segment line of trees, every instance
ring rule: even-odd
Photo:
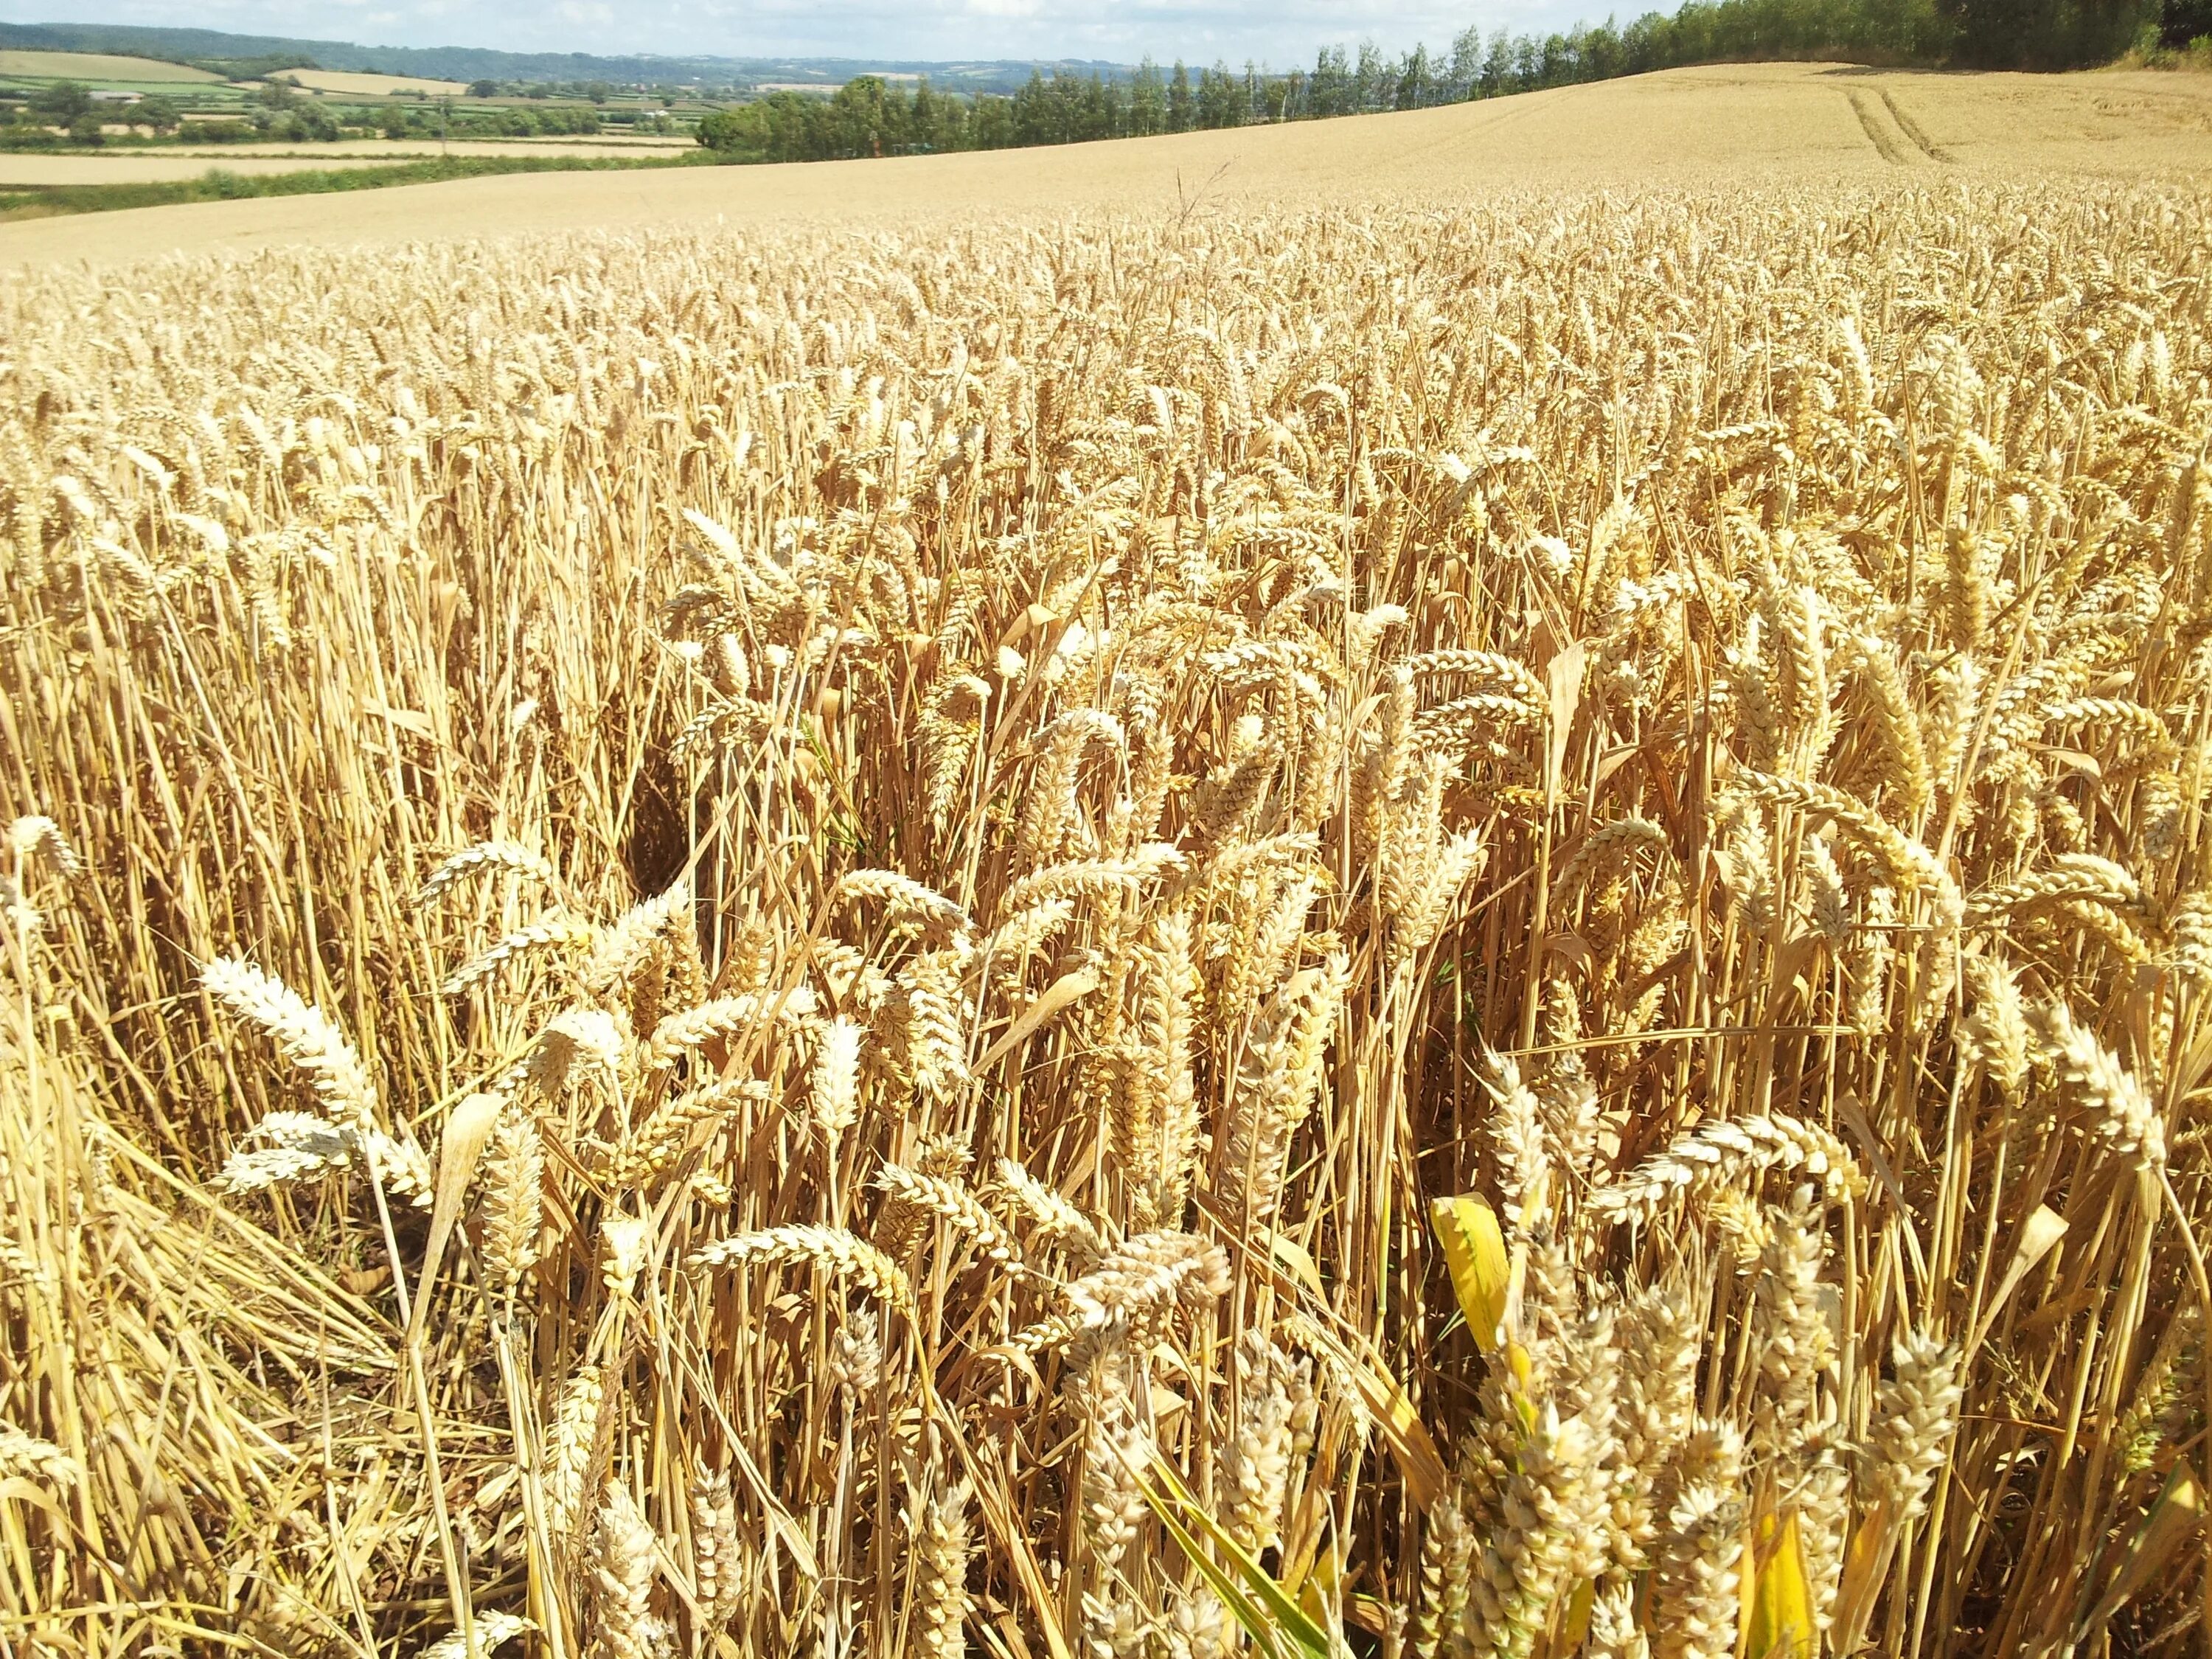
[[[588,105],[550,104],[536,106],[475,106],[447,100],[443,112],[426,108],[418,102],[402,103],[376,117],[380,129],[392,137],[418,137],[440,132],[442,113],[445,130],[453,137],[485,137],[550,136],[590,136],[601,132],[605,124],[599,110]]]
[[[1129,80],[1037,73],[1011,97],[984,94],[970,98],[938,92],[922,77],[909,91],[875,76],[855,78],[832,95],[784,91],[708,115],[698,126],[699,142],[716,149],[763,161],[797,161],[1042,145],[1246,125],[1250,120],[1284,118],[1279,100],[1271,113],[1265,103],[1266,84],[1282,84],[1251,68],[1241,76],[1219,65],[1194,76],[1180,63],[1169,76],[1148,61]]]
[[[1464,29],[1445,51],[1386,54],[1373,45],[1322,50],[1310,70],[1271,73],[1249,62],[1239,70],[1220,62],[1194,73],[1180,61],[1165,72],[1149,59],[1128,79],[1036,73],[1014,95],[964,97],[866,76],[829,96],[785,91],[708,115],[698,127],[699,142],[735,159],[783,161],[1041,145],[1425,107],[1705,63],[1833,57],[1876,64],[2057,69],[2108,61],[2150,33],[2171,35],[2212,0],[1687,0],[1678,11],[1539,35]]]

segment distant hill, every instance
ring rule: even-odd
[[[369,46],[339,41],[236,34],[205,29],[70,23],[0,24],[0,47],[124,54],[210,66],[244,65],[258,71],[287,65],[458,81],[606,81],[616,83],[789,84],[817,83],[832,88],[859,75],[925,73],[945,86],[964,91],[1012,92],[1035,70],[1125,77],[1130,67],[1098,60],[1012,60],[936,63],[911,60],[648,55],[612,57],[579,53],[520,53],[480,48]]]

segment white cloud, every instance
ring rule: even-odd
[[[1547,29],[1604,16],[1597,0],[1477,0],[1462,9],[1444,0],[1385,0],[1354,6],[1310,0],[761,0],[750,4],[648,0],[618,6],[586,0],[522,4],[515,0],[112,0],[97,21],[406,46],[465,46],[527,52],[890,58],[932,61],[1054,58],[1244,62],[1249,58],[1281,69],[1309,64],[1318,46],[1371,39],[1392,52],[1424,41],[1436,50],[1471,23],[1483,28]],[[48,21],[58,9],[50,0],[0,0],[0,20]]]

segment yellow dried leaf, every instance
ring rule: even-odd
[[[1747,1659],[1817,1659],[1818,1640],[1797,1517],[1794,1510],[1778,1526],[1775,1516],[1761,1516],[1755,1528],[1753,1571],[1743,1580]]]
[[[2150,1513],[2130,1542],[2120,1569],[2084,1626],[2101,1627],[2165,1569],[2180,1547],[2190,1540],[2204,1523],[2206,1510],[2204,1493],[2187,1462],[2177,1463]]]
[[[1431,1206],[1432,1224],[1443,1248],[1455,1294],[1480,1350],[1488,1353],[1496,1345],[1507,1304],[1511,1265],[1495,1212],[1480,1197],[1470,1194],[1435,1199]]]
[[[1316,1554],[1311,1566],[1295,1588],[1299,1607],[1324,1632],[1335,1632],[1340,1627],[1335,1610],[1341,1600],[1342,1559],[1340,1545],[1333,1541]]]
[[[453,1228],[459,1218],[465,1193],[502,1106],[501,1096],[477,1092],[465,1097],[451,1113],[442,1132],[434,1187],[433,1211],[421,1278],[416,1287],[407,1338],[410,1346],[421,1338],[432,1285]]]
[[[1563,771],[1565,757],[1582,693],[1582,684],[1588,657],[1587,642],[1577,641],[1558,653],[1546,669],[1546,678],[1549,700],[1550,729],[1547,737],[1545,777],[1547,794],[1556,791]]]
[[[1356,1347],[1316,1322],[1312,1334],[1318,1351],[1326,1350],[1349,1373],[1376,1427],[1394,1457],[1417,1505],[1435,1503],[1443,1490],[1447,1472],[1438,1449],[1405,1391],[1363,1345]]]
[[[991,1047],[972,1069],[978,1074],[987,1070],[1059,1013],[1098,988],[1097,975],[1088,971],[1076,971],[1061,975]]]
[[[1280,1265],[1319,1299],[1326,1300],[1326,1291],[1317,1266],[1310,1252],[1297,1241],[1280,1232],[1268,1230],[1267,1234],[1271,1254]]]
[[[1555,1653],[1571,1654],[1579,1649],[1589,1632],[1594,1608],[1595,1579],[1583,1579],[1574,1589],[1565,1607],[1557,1638],[1551,1649]]]

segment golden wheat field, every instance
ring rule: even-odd
[[[25,276],[0,290],[0,1650],[46,1655],[1138,1659],[2184,1654],[2205,1640],[2212,844],[2202,807],[2212,733],[2212,193],[2192,183],[1914,178],[879,230],[580,234]]]
[[[364,73],[304,69],[279,70],[270,77],[318,92],[374,96],[398,94],[416,96],[460,96],[469,88],[465,82]]]

